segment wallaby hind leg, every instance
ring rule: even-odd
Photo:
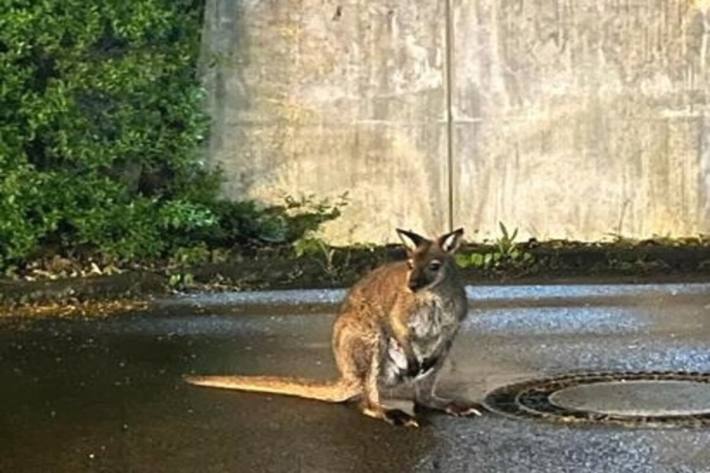
[[[393,425],[417,428],[419,425],[416,418],[398,409],[389,409],[384,407],[380,401],[378,384],[380,365],[380,356],[376,353],[372,358],[370,368],[365,378],[363,398],[361,404],[361,409],[364,415],[383,420]]]
[[[381,404],[378,385],[380,374],[380,360],[381,354],[380,347],[381,339],[371,330],[352,318],[345,316],[336,321],[333,346],[336,362],[343,378],[353,380],[359,385],[360,401],[360,408],[363,414],[375,418],[384,420],[391,424],[418,427],[416,419],[402,411],[394,409],[387,409]]]
[[[380,361],[381,357],[378,347],[372,347],[372,354],[368,371],[365,373],[363,389],[363,397],[361,403],[361,409],[364,415],[383,420],[393,425],[418,428],[419,426],[416,418],[398,409],[389,409],[384,407],[381,403],[379,389],[380,367]]]

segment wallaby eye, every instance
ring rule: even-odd
[[[430,270],[435,271],[439,270],[441,266],[441,262],[439,261],[433,260],[435,261],[431,261],[428,266]]]

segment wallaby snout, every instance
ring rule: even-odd
[[[425,276],[422,271],[413,271],[410,275],[407,284],[408,288],[413,292],[415,292],[420,289],[426,286],[430,283]]]

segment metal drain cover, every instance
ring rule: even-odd
[[[690,381],[656,381],[638,380],[636,381],[616,381],[574,386],[552,393],[549,398],[551,403],[564,408],[586,411],[591,411],[605,414],[634,416],[683,415],[703,414],[710,411],[710,384]]]
[[[672,426],[685,427],[710,426],[710,373],[661,372],[574,374],[539,380],[527,381],[499,388],[488,394],[484,402],[490,410],[511,416],[571,423],[598,423],[650,427]]]

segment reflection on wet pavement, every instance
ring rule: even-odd
[[[606,427],[582,428],[514,420],[491,414],[469,420],[432,415],[419,431],[401,430],[363,417],[352,408],[283,397],[200,389],[181,383],[182,373],[260,373],[323,377],[335,376],[329,342],[335,304],[342,298],[343,291],[285,291],[279,292],[181,297],[161,302],[154,311],[104,319],[68,320],[0,319],[0,472],[381,472],[420,471],[621,472],[710,471],[710,432],[702,430],[629,430]],[[646,285],[486,286],[468,288],[472,307],[447,367],[441,388],[458,395],[480,399],[490,389],[515,380],[586,370],[675,370],[710,371],[710,285],[706,284]]]

